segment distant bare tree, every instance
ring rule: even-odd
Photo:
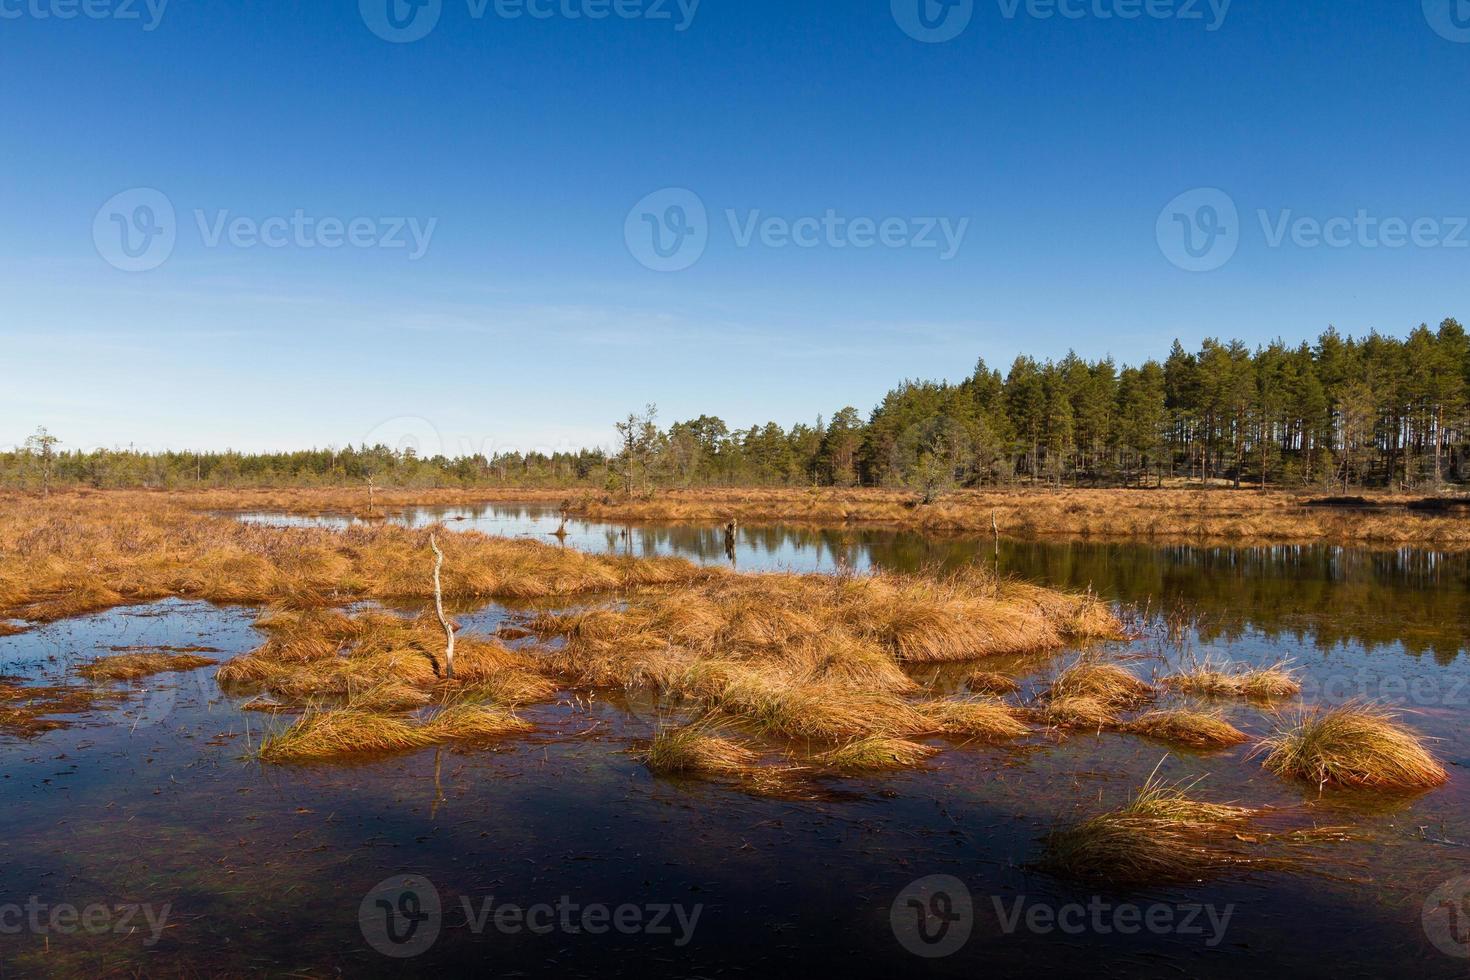
[[[52,468],[56,454],[56,446],[61,442],[58,438],[50,434],[45,427],[41,426],[26,440],[25,447],[27,452],[39,458],[41,464],[43,480],[43,495],[49,495],[49,484]]]

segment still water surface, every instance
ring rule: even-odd
[[[263,728],[285,722],[245,712],[213,683],[213,668],[141,682],[122,706],[99,708],[74,727],[25,742],[0,735],[0,927],[5,907],[169,906],[156,942],[145,918],[95,935],[50,926],[0,932],[0,976],[89,975],[106,972],[408,975],[473,969],[490,975],[775,976],[796,973],[979,975],[1223,976],[1265,971],[1311,976],[1464,976],[1470,961],[1444,955],[1424,930],[1425,903],[1440,884],[1469,873],[1470,568],[1464,555],[1319,547],[1203,548],[1048,542],[995,542],[899,532],[742,528],[732,559],[743,570],[902,569],[996,562],[1007,575],[1103,594],[1149,627],[1143,639],[1116,647],[1148,675],[1183,657],[1210,654],[1261,664],[1289,658],[1302,673],[1308,703],[1368,698],[1398,705],[1451,767],[1452,784],[1427,796],[1364,797],[1287,784],[1262,770],[1248,748],[1196,755],[1125,735],[1039,737],[1008,748],[950,744],[928,769],[875,779],[828,780],[817,799],[756,798],[719,785],[652,779],[628,752],[660,722],[660,706],[577,692],[524,712],[538,732],[491,748],[441,750],[341,766],[269,769],[244,760]],[[1205,777],[1196,792],[1211,799],[1280,807],[1320,824],[1352,827],[1357,839],[1309,850],[1306,871],[1134,893],[1095,893],[1031,870],[1047,829],[1121,800],[1159,764],[1167,778]],[[79,663],[122,645],[209,646],[224,660],[259,645],[253,610],[171,601],[77,618],[0,640],[0,674],[58,683]],[[392,961],[372,948],[361,927],[365,899],[385,877],[422,874],[443,902],[436,941],[417,958]],[[905,886],[930,874],[957,877],[972,895],[968,941],[949,957],[921,960],[896,940],[890,917]],[[545,934],[480,922],[486,906],[590,906],[700,909],[693,931],[623,933],[557,926]],[[565,546],[729,563],[723,528],[572,524]],[[459,511],[412,511],[402,519],[551,541],[559,521],[544,508],[499,506]],[[1050,915],[1076,907],[1155,910],[1168,929],[1120,929],[1109,911],[1077,931],[1047,924]],[[1268,711],[1229,703],[1229,719],[1255,737],[1272,729]],[[995,664],[1035,684],[1065,656]],[[491,629],[515,612],[493,604],[464,620],[470,629]],[[948,671],[919,674],[942,690],[956,683]],[[1164,620],[1194,624],[1171,635]]]

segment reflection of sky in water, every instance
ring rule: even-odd
[[[847,794],[813,803],[755,799],[718,785],[653,780],[629,751],[667,717],[653,704],[626,705],[613,691],[524,709],[537,733],[488,748],[457,747],[333,767],[263,767],[243,761],[264,727],[286,722],[237,710],[248,695],[218,690],[212,668],[120,686],[132,696],[33,742],[0,741],[0,896],[40,896],[49,902],[172,902],[176,928],[152,951],[126,938],[0,937],[0,962],[29,974],[95,975],[137,963],[156,973],[388,972],[392,965],[364,949],[357,921],[360,898],[383,878],[410,870],[433,880],[456,913],[459,899],[706,902],[704,925],[687,951],[635,940],[483,935],[452,927],[414,971],[457,972],[492,961],[503,972],[604,973],[608,961],[640,967],[637,976],[729,973],[912,972],[918,962],[894,944],[886,922],[892,897],[918,876],[949,873],[967,882],[977,902],[977,937],[936,975],[1080,974],[1108,961],[1141,975],[1232,976],[1258,966],[1307,978],[1355,962],[1361,975],[1464,975],[1427,945],[1419,922],[1425,896],[1463,865],[1470,824],[1464,766],[1470,763],[1470,658],[1460,655],[1469,614],[1463,557],[1319,547],[1227,549],[1049,542],[1002,542],[1000,564],[1009,574],[1149,606],[1154,624],[1134,643],[1113,645],[1142,677],[1189,656],[1213,654],[1255,664],[1293,659],[1314,702],[1366,697],[1399,705],[1454,769],[1449,787],[1420,797],[1362,799],[1318,792],[1268,775],[1246,747],[1201,755],[1118,733],[1033,738],[1023,747],[953,744],[926,770],[836,784]],[[1233,903],[1235,912],[1223,953],[1184,935],[1068,936],[999,932],[991,899],[1088,903],[1090,891],[1031,871],[1041,838],[1058,820],[1118,802],[1156,767],[1170,781],[1203,777],[1201,796],[1279,808],[1362,836],[1310,852],[1319,875],[1271,875],[1149,893],[1145,901]],[[60,682],[75,665],[120,645],[215,646],[222,660],[258,645],[253,609],[172,600],[59,622],[0,640],[0,671]],[[740,567],[831,568],[840,554],[857,567],[912,568],[994,560],[992,541],[881,531],[745,528],[740,533]],[[722,528],[622,528],[571,523],[568,546],[725,561]],[[483,508],[451,526],[540,539],[556,528],[556,516],[520,508]],[[1271,711],[1231,702],[1217,706],[1254,739],[1270,733]],[[1066,655],[990,663],[1040,686]],[[1185,608],[1199,618],[1180,646],[1165,637],[1156,614]],[[457,616],[467,630],[492,631],[509,613],[496,604]],[[932,667],[937,692],[959,683]]]

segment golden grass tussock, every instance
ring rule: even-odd
[[[905,739],[879,735],[872,735],[853,740],[835,748],[812,756],[813,765],[830,771],[847,774],[899,770],[917,766],[938,753],[938,749]]]
[[[259,749],[260,760],[271,763],[326,761],[359,754],[399,752],[424,748],[439,741],[431,731],[404,718],[351,709],[314,709],[309,711],[284,731],[267,737]]]
[[[1249,740],[1246,735],[1218,714],[1186,709],[1175,709],[1150,712],[1122,726],[1124,731],[1197,749],[1222,748],[1241,744]]]
[[[259,620],[269,637],[263,646],[220,667],[217,678],[225,688],[257,689],[289,700],[304,701],[334,698],[368,710],[404,710],[428,703],[428,691],[445,682],[444,637],[436,618],[426,615],[409,618],[371,610],[354,616],[334,610],[271,610]],[[531,653],[512,650],[489,637],[466,636],[457,638],[454,684],[459,688],[475,688],[486,699],[517,705],[554,696],[556,685],[543,676]]]
[[[532,731],[532,725],[503,708],[465,702],[452,704],[437,711],[424,725],[424,729],[435,741],[458,741],[490,739]]]
[[[1164,678],[1162,682],[1169,689],[1183,693],[1219,697],[1240,697],[1261,701],[1269,701],[1298,696],[1301,692],[1301,684],[1286,663],[1255,669],[1241,665],[1207,658],[1187,665],[1176,673]]]
[[[1418,790],[1439,787],[1449,779],[1445,768],[1425,747],[1417,735],[1384,709],[1357,702],[1334,708],[1309,710],[1293,722],[1285,722],[1271,737],[1263,741],[1256,751],[1265,755],[1264,767],[1280,776],[1307,781],[1322,787],[1330,785],[1388,790]]]
[[[1028,712],[1028,716],[1044,724],[1058,728],[1101,730],[1118,722],[1120,716],[1106,704],[1092,697],[1073,696],[1046,698]]]
[[[1155,688],[1119,665],[1106,663],[1090,658],[1082,658],[1061,672],[1051,684],[1046,693],[1047,700],[1089,699],[1111,709],[1134,707],[1152,699],[1156,693]]]
[[[1000,701],[991,699],[973,698],[932,702],[922,705],[920,709],[933,725],[933,733],[946,735],[997,741],[1019,738],[1029,733],[1029,727],[1019,720],[1015,711]]]
[[[987,695],[1004,695],[1019,692],[1022,685],[1016,680],[1003,674],[977,669],[967,674],[965,678],[965,684],[972,693]]]
[[[1126,806],[1049,834],[1045,840],[1041,869],[1065,878],[1122,887],[1147,886],[1200,881],[1259,863],[1241,847],[1240,832],[1257,811],[1235,806],[1201,802],[1188,796],[1189,786],[1165,785],[1154,774]]]
[[[682,726],[660,728],[640,756],[643,763],[654,774],[664,776],[686,776],[745,777],[759,769],[759,755],[753,750],[725,736],[721,729],[706,720]]]
[[[523,733],[531,729],[530,724],[502,709],[467,703],[456,703],[440,709],[425,720],[350,707],[336,708],[313,706],[287,728],[266,738],[258,751],[259,759],[269,763],[291,763],[328,761],[355,756],[412,751],[447,742],[481,740]]]
[[[386,681],[371,687],[350,693],[346,699],[346,707],[360,711],[372,713],[389,713],[410,711],[425,707],[433,700],[428,691],[400,681]]]
[[[536,617],[528,625],[542,639],[562,641],[560,647],[546,655],[545,665],[578,685],[649,689],[735,715],[759,732],[790,737],[841,739],[878,735],[898,737],[936,731],[933,714],[908,700],[919,691],[904,664],[970,659],[987,654],[1051,649],[1065,637],[1086,599],[1004,582],[980,571],[939,579],[879,575],[859,578],[788,575],[730,576],[676,590],[638,590],[616,605]],[[975,731],[1016,728],[995,718],[996,710],[950,708],[950,726],[963,727],[966,712]],[[1112,636],[1119,628],[1111,613],[1099,628]]]
[[[168,672],[184,672],[216,664],[217,660],[195,654],[145,653],[137,652],[100,658],[76,669],[78,675],[92,681],[102,681],[133,680]]]

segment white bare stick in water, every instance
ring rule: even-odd
[[[435,600],[437,616],[446,634],[446,679],[453,679],[454,671],[455,637],[454,627],[447,618],[444,611],[441,580],[440,574],[444,558],[443,554],[438,545],[435,536],[431,533],[430,540],[431,548],[436,557],[433,577],[434,581]]]

